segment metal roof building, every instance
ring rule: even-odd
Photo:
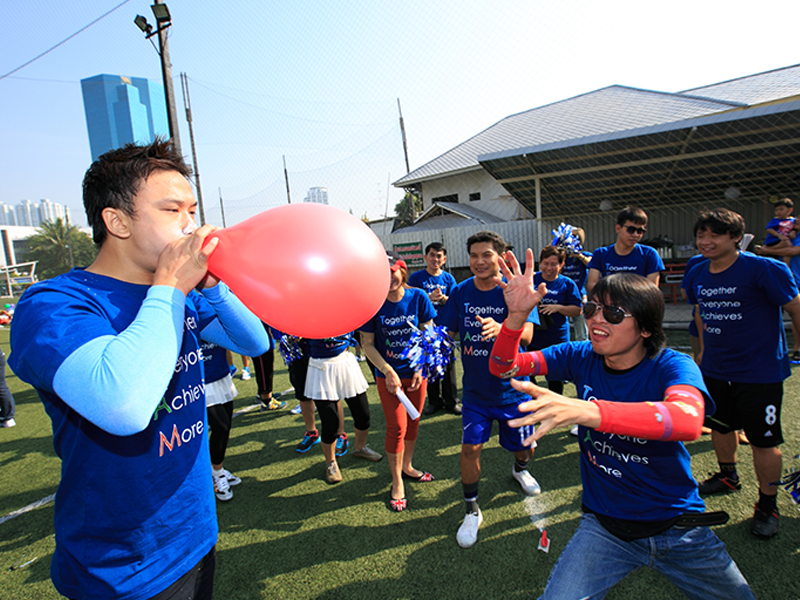
[[[613,213],[626,204],[636,204],[661,217],[657,222],[665,235],[684,235],[687,220],[702,205],[725,204],[743,214],[753,230],[764,227],[759,221],[772,215],[766,200],[775,195],[791,195],[799,191],[798,168],[800,161],[800,65],[788,67],[676,93],[657,92],[615,85],[509,116],[395,182],[395,186],[421,190],[425,207],[429,209],[435,200],[457,201],[459,207],[476,198],[482,201],[474,207],[493,213],[489,201],[513,197],[536,221],[536,245],[545,245],[550,229],[562,220],[582,220],[592,247],[608,242],[613,232]]]

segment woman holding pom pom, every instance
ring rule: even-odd
[[[422,482],[433,481],[432,474],[413,468],[412,460],[418,433],[419,420],[412,420],[398,398],[398,392],[406,395],[418,412],[422,412],[427,384],[420,370],[415,371],[407,358],[400,358],[414,332],[431,323],[436,315],[434,306],[423,290],[407,287],[408,276],[407,265],[397,252],[388,251],[391,281],[387,299],[376,315],[361,328],[363,351],[377,369],[376,381],[387,424],[385,445],[392,477],[389,506],[392,511],[400,512],[407,507],[403,478]]]

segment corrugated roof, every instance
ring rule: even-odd
[[[525,147],[681,120],[722,111],[741,106],[739,103],[645,90],[615,85],[507,117],[466,141],[395,182],[396,186],[401,187],[446,173],[479,168],[477,156],[516,148]]]
[[[443,229],[473,224],[487,224],[504,222],[504,219],[465,204],[457,203],[441,203],[437,202],[421,214],[411,226],[396,230],[396,232],[408,233],[412,232]]]
[[[707,86],[686,90],[680,93],[742,103],[752,105],[800,95],[800,64],[730,80]]]
[[[800,99],[776,103],[771,103],[664,124],[484,155],[480,157],[482,166],[527,209],[535,211],[537,180],[540,185],[542,214],[548,216],[598,213],[604,201],[616,207],[632,203],[647,209],[657,206],[696,205],[715,199],[728,198],[728,192],[755,202],[777,194],[794,194],[800,180]]]

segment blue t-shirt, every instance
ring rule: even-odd
[[[204,381],[208,383],[220,380],[230,373],[229,366],[227,362],[227,353],[226,349],[213,343],[204,341],[201,344],[204,373]]]
[[[398,302],[392,302],[387,299],[376,315],[359,329],[365,332],[374,334],[374,345],[381,355],[402,380],[413,377],[414,372],[408,359],[399,359],[401,354],[408,344],[413,333],[420,324],[433,320],[436,316],[435,308],[426,294],[418,288],[405,288],[403,298]],[[385,377],[385,375],[376,369],[375,373],[377,377]]]
[[[594,250],[588,268],[600,271],[601,277],[620,272],[634,273],[645,277],[650,274],[663,271],[665,267],[661,258],[655,250],[651,247],[640,244],[636,244],[631,252],[624,256],[617,255],[614,244]]]
[[[703,374],[719,380],[749,383],[773,383],[782,381],[790,375],[790,370],[781,307],[797,296],[798,290],[791,273],[784,263],[741,251],[735,262],[723,272],[714,274],[709,272],[709,262],[703,261],[694,266],[684,277],[688,301],[699,306],[703,327],[703,339],[704,349],[701,366]]]
[[[666,520],[687,512],[704,512],[704,507],[691,471],[690,456],[683,444],[676,441],[656,441],[604,433],[582,426],[579,430],[580,462],[583,487],[583,504],[596,514],[627,520],[654,521]],[[575,342],[553,346],[542,350],[548,369],[548,379],[574,381],[578,396],[585,400],[607,400],[621,402],[663,401],[666,388],[675,385],[692,385],[704,394],[706,416],[714,413],[714,405],[709,397],[699,369],[688,355],[667,348],[653,358],[646,358],[631,370],[619,373],[610,373],[605,369],[603,357],[594,352],[590,342]]]
[[[205,398],[199,333],[217,316],[203,298],[194,291],[186,298],[183,338],[172,378],[145,431],[129,436],[117,436],[100,429],[76,412],[54,393],[53,378],[64,360],[84,344],[101,336],[114,336],[129,328],[150,288],[78,270],[32,286],[18,303],[11,335],[15,341],[9,363],[17,375],[36,389],[52,422],[55,451],[62,461],[62,474],[55,501],[56,546],[51,566],[51,577],[58,592],[68,597],[144,599],[161,592],[189,570],[215,545],[217,538],[216,506],[211,484]]]
[[[540,305],[555,304],[570,306],[582,306],[581,296],[577,286],[572,280],[562,275],[557,276],[554,281],[545,281],[540,271],[534,274],[534,286],[538,287],[538,285],[544,282],[548,290],[546,296],[541,300]],[[529,349],[541,349],[559,343],[568,342],[570,337],[569,322],[568,318],[560,313],[553,313],[549,315],[554,324],[546,329],[536,329]]]
[[[680,287],[686,291],[686,282],[687,280],[685,276],[695,266],[701,262],[709,260],[700,254],[689,257],[684,270],[684,277],[682,278]],[[695,321],[696,305],[692,304],[692,308],[691,319],[688,327],[690,336],[699,337],[699,335]]]
[[[506,319],[508,311],[505,303],[502,289],[498,286],[488,291],[478,290],[472,277],[457,285],[453,290],[441,316],[440,323],[449,330],[460,334],[463,371],[462,383],[463,387],[462,404],[500,405],[515,404],[526,400],[528,396],[513,389],[509,380],[496,377],[489,372],[489,356],[494,340],[483,341],[481,338],[482,326],[475,316],[492,318],[500,324]],[[527,321],[539,324],[538,310],[533,310]],[[520,380],[527,381],[528,377],[519,377]]]
[[[353,334],[349,333],[344,335],[322,339],[307,339],[308,349],[308,356],[319,359],[332,358],[340,355],[350,346],[355,344]]]
[[[794,227],[795,221],[795,217],[788,217],[784,219],[772,218],[764,229],[772,229],[784,235],[788,235]],[[764,242],[765,245],[780,241],[779,238],[771,234],[766,234]]]
[[[423,289],[427,294],[431,294],[437,287],[441,292],[444,296],[449,296],[452,290],[456,285],[456,281],[452,274],[444,271],[439,275],[434,276],[428,273],[427,269],[412,273],[409,277],[409,285],[413,287]],[[441,313],[444,304],[440,302],[433,302],[437,312],[437,325],[438,323],[438,317]]]
[[[789,267],[793,275],[796,285],[800,286],[800,255],[795,256],[791,256],[790,259]],[[800,246],[800,236],[796,236],[792,241],[792,246]]]
[[[586,295],[585,285],[588,275],[588,266],[573,256],[567,256],[563,267],[560,274],[575,282],[582,297]],[[592,253],[583,251],[579,253],[591,259]]]

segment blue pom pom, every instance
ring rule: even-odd
[[[573,233],[575,228],[572,226],[562,222],[559,227],[551,232],[554,237],[551,246],[563,248],[568,254],[577,254],[582,250],[582,246],[578,237]]]
[[[794,504],[800,504],[800,471],[793,467],[780,481],[778,485],[784,486],[784,490],[788,491]],[[795,455],[794,460],[800,458],[800,455]]]
[[[302,350],[299,344],[299,338],[285,334],[280,337],[278,345],[279,350],[284,362],[288,367],[291,362],[302,357],[303,355]]]
[[[445,327],[428,325],[423,330],[416,329],[412,335],[407,345],[399,357],[408,360],[413,371],[420,371],[429,382],[438,380],[442,378],[448,366],[455,356],[455,346]]]

